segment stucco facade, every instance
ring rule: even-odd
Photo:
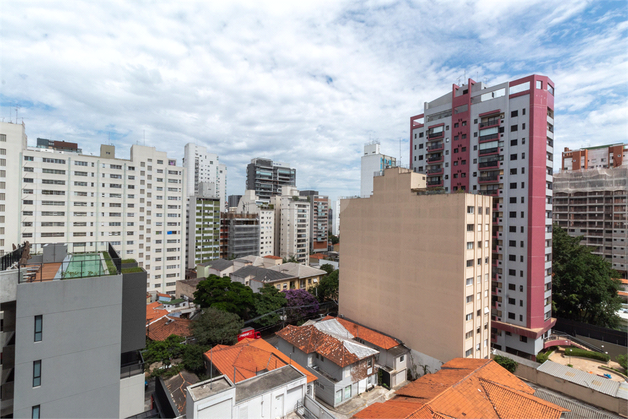
[[[417,192],[425,189],[425,176],[400,168],[386,169],[381,176],[375,177],[373,197],[367,198],[346,199],[341,201],[341,214],[343,249],[339,296],[339,314],[366,326],[395,337],[412,349],[444,362],[457,357],[485,358],[489,355],[490,324],[491,228],[492,197],[462,193],[422,195]]]

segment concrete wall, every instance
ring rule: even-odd
[[[409,348],[445,362],[457,357],[463,357],[470,348],[472,357],[483,358],[489,355],[490,319],[488,312],[490,294],[491,220],[490,215],[479,215],[478,207],[491,208],[491,197],[466,194],[417,195],[410,190],[420,186],[420,175],[400,169],[387,169],[384,176],[375,177],[373,197],[366,199],[341,200],[341,214],[343,249],[340,278],[339,313],[352,320],[400,339]],[[467,205],[475,208],[473,215],[467,213]],[[473,319],[466,321],[466,314],[472,314]],[[467,339],[464,334],[472,331],[472,336]],[[472,231],[467,231],[467,224],[472,224]],[[471,285],[466,285],[466,278],[471,278]],[[466,296],[471,296],[471,303],[466,302]],[[468,250],[466,243],[471,243],[473,248]],[[467,261],[471,261],[473,266],[467,268]],[[474,350],[479,343],[480,351]],[[480,333],[474,331],[479,327]]]
[[[140,374],[126,378],[120,380],[120,401],[119,418],[125,418],[144,412],[145,378],[144,374]]]
[[[120,413],[120,366],[123,280],[121,275],[97,277],[19,284],[17,289],[16,328],[20,333],[16,334],[15,387],[14,409],[15,417],[30,417],[32,406],[40,405],[42,417],[59,418],[117,417]],[[34,342],[34,319],[36,315],[43,315],[43,336],[41,342]],[[33,387],[33,363],[36,359],[42,361],[41,386]]]
[[[123,290],[122,291],[122,310],[121,353],[143,349],[145,346],[145,339],[146,327],[145,323],[146,309],[146,291],[147,275],[144,270],[143,272],[126,273],[122,275]]]

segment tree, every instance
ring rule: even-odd
[[[266,284],[258,291],[260,292],[254,294],[254,305],[257,316],[258,316],[278,310],[286,305],[286,298],[285,294],[281,292],[274,286],[270,284]],[[255,322],[263,326],[270,326],[276,324],[280,321],[280,312],[276,312],[263,317]]]
[[[314,294],[320,303],[329,300],[338,301],[339,281],[339,270],[335,270],[328,275],[324,276],[318,284],[310,290],[310,293]]]
[[[617,295],[620,288],[620,281],[612,278],[618,278],[619,274],[611,268],[611,264],[602,257],[591,253],[593,249],[579,244],[583,237],[570,237],[566,231],[555,224],[553,230],[553,272],[552,289],[553,311],[556,317],[574,320],[604,327],[615,328],[619,326],[620,318],[616,313],[621,307],[621,298]]]
[[[229,345],[236,343],[238,334],[240,333],[244,323],[240,317],[235,314],[218,309],[210,307],[205,309],[199,318],[193,322],[191,326],[193,335],[198,345],[213,347],[218,344]]]
[[[330,233],[328,237],[331,242],[332,245],[338,244],[339,242],[339,237]]]
[[[327,275],[331,274],[335,269],[333,265],[329,264],[324,264],[319,267],[320,269],[325,271]]]
[[[229,277],[219,277],[215,275],[211,275],[207,279],[200,281],[194,294],[194,302],[203,308],[210,307],[215,308],[236,314],[241,317],[245,318],[250,310],[253,306],[253,292],[249,287],[237,282],[232,282]]]
[[[198,375],[205,373],[206,368],[205,367],[203,356],[210,348],[206,346],[195,344],[189,344],[185,346],[182,357],[183,365],[186,370],[193,372]]]
[[[184,352],[184,344],[185,338],[175,335],[171,335],[163,341],[149,341],[146,346],[146,350],[144,353],[144,359],[147,364],[151,364],[157,362],[161,362],[169,366],[171,359],[178,358]]]
[[[517,362],[507,357],[499,355],[496,355],[493,359],[494,361],[504,368],[510,372],[514,374],[517,368],[518,364]]]
[[[619,354],[621,355],[616,356],[616,360],[625,371],[628,371],[628,356],[624,354]]]
[[[283,259],[283,263],[300,263],[298,259],[297,259],[295,255],[291,255],[288,257],[284,257]]]
[[[317,315],[319,308],[318,302],[314,296],[304,289],[296,289],[294,290],[290,290],[282,291],[285,295],[287,301],[286,304],[286,311],[287,321],[290,323],[296,323],[300,322],[304,319]]]

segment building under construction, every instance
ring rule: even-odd
[[[582,244],[596,248],[593,253],[603,256],[612,264],[612,268],[620,272],[625,279],[628,268],[628,225],[627,198],[628,166],[605,169],[593,169],[573,171],[564,171],[554,175],[553,192],[553,219],[572,236],[583,236]]]
[[[259,214],[252,214],[234,213],[220,213],[220,257],[224,259],[231,259],[251,255],[259,255],[260,251],[260,223]]]

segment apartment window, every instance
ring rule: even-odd
[[[36,360],[38,361],[33,361],[33,387],[36,387],[41,386],[41,360]]]
[[[469,232],[473,232],[474,230],[474,225],[472,224],[467,224],[467,231]]]
[[[465,352],[465,357],[469,357],[472,356],[473,351],[471,350],[473,349],[470,349]]]
[[[470,214],[474,214],[474,207],[472,206],[467,206],[467,213]]]
[[[42,339],[43,323],[43,316],[41,315],[37,315],[34,319],[34,341],[39,343]]]
[[[473,260],[467,260],[466,262],[466,266],[469,267],[473,267]]]
[[[516,317],[515,313],[508,313],[508,318],[513,320],[517,318]]]
[[[520,336],[520,341],[526,343],[527,341],[527,337],[525,336]]]
[[[516,211],[510,211],[509,214],[509,218],[516,218]]]
[[[516,111],[511,111],[511,117],[517,117],[518,115],[518,110],[514,110]]]
[[[467,242],[467,249],[470,250],[474,248],[473,246],[473,242]]]
[[[513,298],[509,298],[508,301],[509,304],[512,305],[516,305],[516,300]]]
[[[509,275],[512,276],[516,276],[516,270],[514,269],[509,269]]]
[[[466,285],[469,286],[473,285],[473,278],[467,278],[466,281]]]
[[[517,139],[513,139],[512,141],[511,139],[510,145],[512,146],[516,146],[518,145],[518,141]]]
[[[32,419],[39,419],[40,417],[40,405],[38,405],[32,407],[32,413],[31,415]]]
[[[518,131],[518,125],[514,124],[516,125],[512,125],[511,128],[511,130],[509,131],[513,132]]]
[[[511,184],[510,182],[510,189],[517,189],[517,184],[516,182],[512,182]]]
[[[468,315],[467,313],[465,317],[466,321],[469,321],[473,319],[473,313],[469,313]]]
[[[471,332],[467,332],[465,335],[465,339],[468,339],[473,337],[473,331],[469,331]]]
[[[510,160],[513,161],[517,160],[518,156],[517,154],[511,154],[510,156]]]
[[[473,296],[467,296],[466,298],[466,302],[469,303],[471,303],[473,300]]]

